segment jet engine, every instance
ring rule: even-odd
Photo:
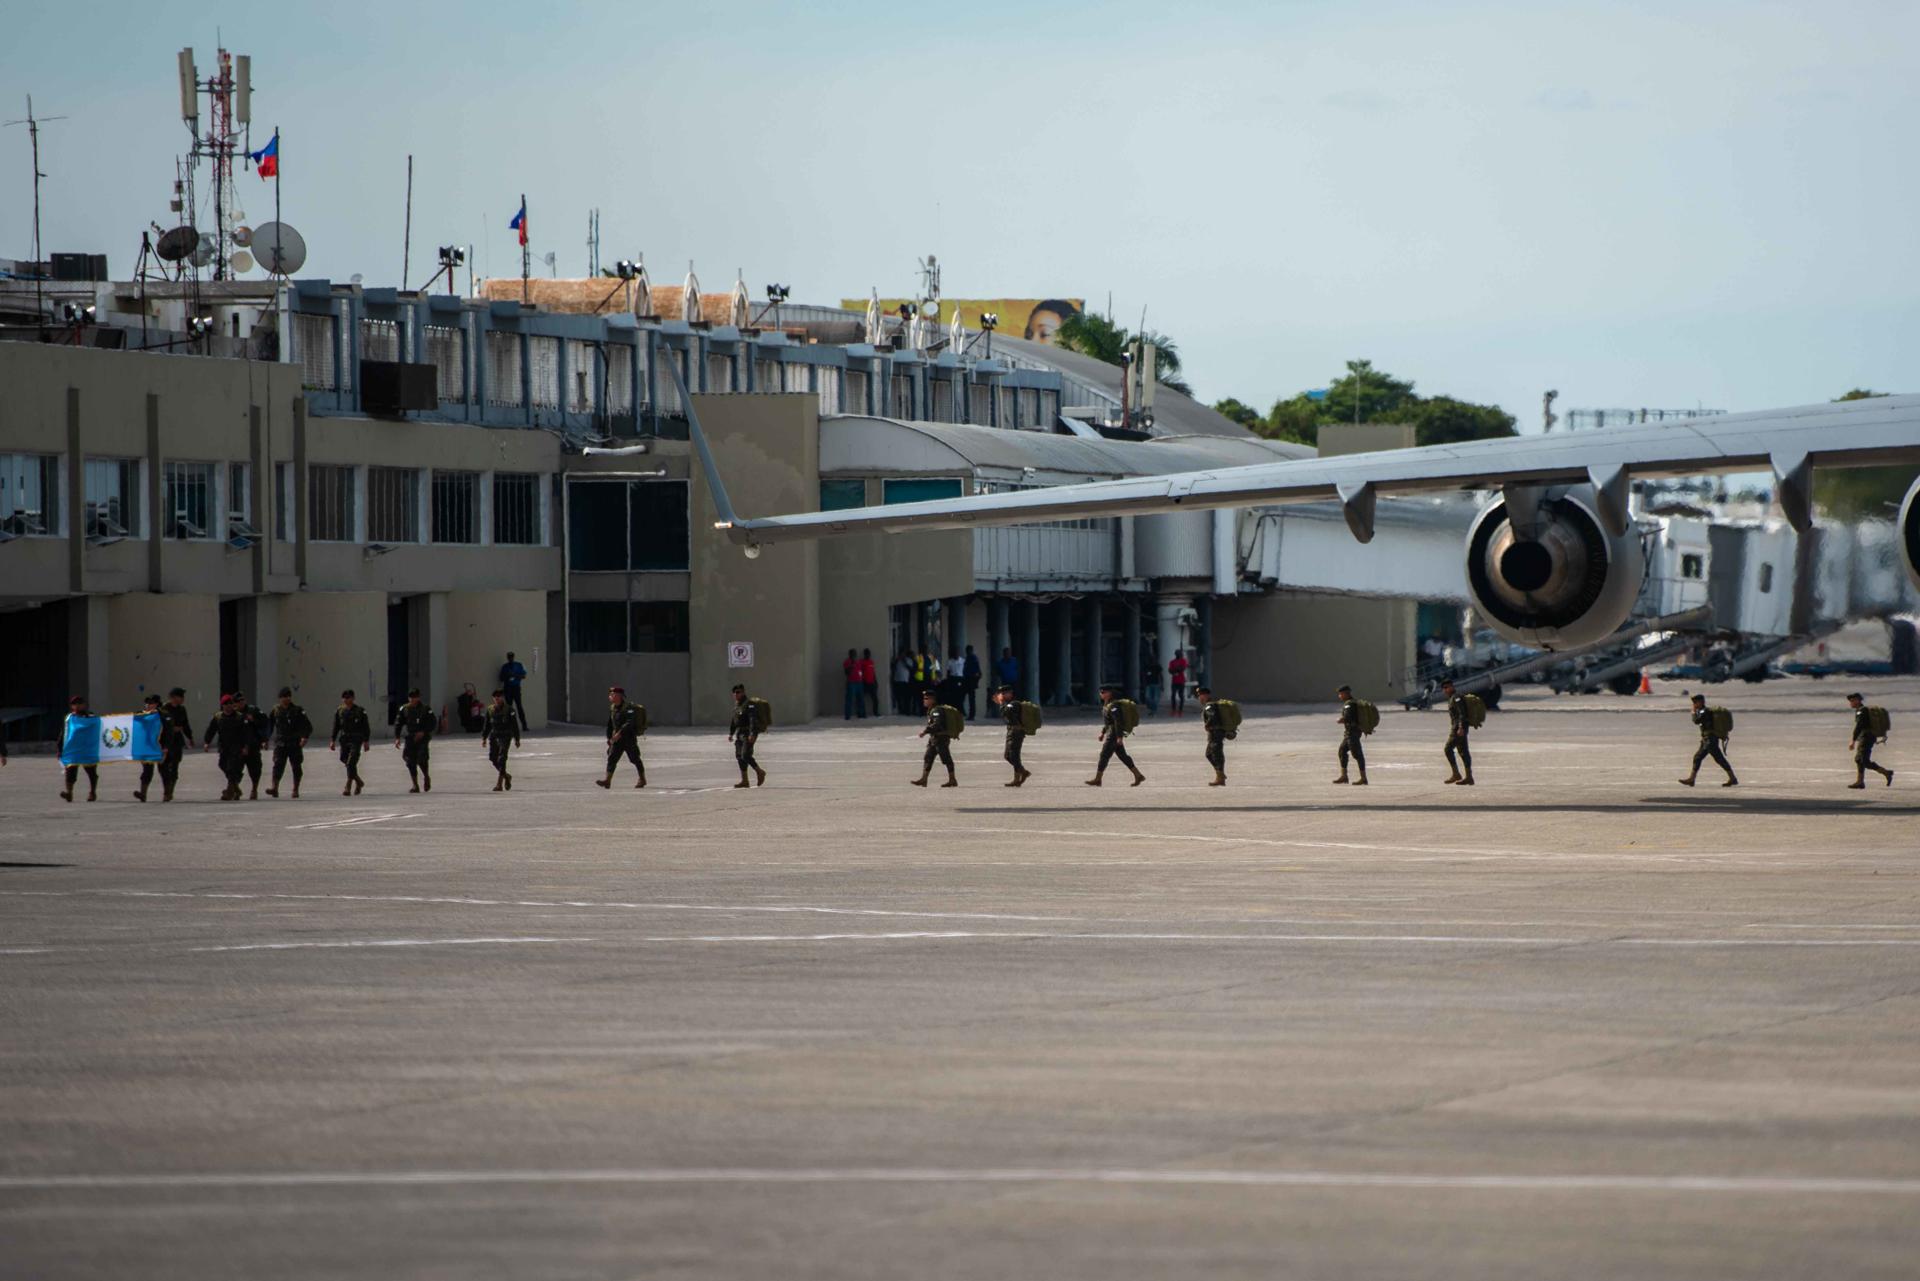
[[[1900,551],[1906,572],[1916,588],[1920,588],[1920,479],[1916,479],[1903,501],[1898,521]]]
[[[1549,650],[1571,649],[1604,639],[1623,624],[1636,601],[1645,573],[1644,555],[1637,532],[1630,524],[1620,536],[1609,535],[1603,524],[1594,491],[1583,488],[1510,489],[1478,515],[1467,538],[1467,582],[1472,601],[1481,617],[1500,634],[1519,643]]]

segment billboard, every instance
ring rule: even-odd
[[[956,306],[960,312],[962,325],[969,330],[979,330],[981,314],[994,313],[999,316],[998,333],[1045,343],[1051,342],[1053,333],[1064,320],[1084,311],[1084,299],[1048,298],[959,299],[942,297],[939,301],[938,324],[943,328],[950,323]],[[880,298],[882,312],[898,316],[901,306],[913,306],[916,300],[903,298]],[[840,306],[848,311],[865,312],[869,299],[842,299]]]

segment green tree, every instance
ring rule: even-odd
[[[1369,360],[1353,360],[1346,363],[1347,375],[1330,384],[1323,399],[1318,402],[1322,423],[1343,423],[1393,421],[1391,416],[1414,399],[1413,382],[1399,380],[1374,368]]]
[[[1277,401],[1270,409],[1262,425],[1256,429],[1260,435],[1274,439],[1290,440],[1309,445],[1316,445],[1321,420],[1319,403],[1302,393],[1291,398]]]
[[[1815,502],[1830,516],[1843,521],[1894,518],[1902,500],[1920,472],[1909,466],[1815,470]],[[1836,399],[1836,403],[1883,397],[1887,394],[1855,387]]]
[[[1415,393],[1413,381],[1398,379],[1363,359],[1346,362],[1346,373],[1316,398],[1304,392],[1276,401],[1261,420],[1249,422],[1247,405],[1231,397],[1216,404],[1216,409],[1264,437],[1316,445],[1321,427],[1358,421],[1412,424],[1418,445],[1427,445],[1515,435],[1515,419],[1497,406],[1476,404],[1447,396],[1421,397]]]
[[[1181,360],[1176,343],[1166,335],[1150,329],[1133,334],[1097,313],[1086,312],[1070,317],[1059,326],[1054,335],[1054,344],[1113,365],[1122,365],[1125,352],[1133,342],[1143,340],[1156,345],[1156,382],[1183,394],[1192,395],[1191,389],[1181,376]]]
[[[1258,432],[1263,423],[1263,418],[1254,408],[1236,399],[1230,397],[1213,403],[1212,408],[1217,412],[1244,427]]]
[[[1515,435],[1515,418],[1497,406],[1472,404],[1449,397],[1440,396],[1413,401],[1392,412],[1387,421],[1412,424],[1415,428],[1415,444],[1421,446],[1453,443]]]

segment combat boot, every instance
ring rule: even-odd
[[[1217,787],[1226,785],[1226,777],[1224,772],[1216,770],[1214,779],[1207,785]]]
[[[297,780],[292,784],[291,799],[298,799],[300,795],[300,785]]]
[[[595,785],[601,788],[610,790],[612,775],[610,772],[603,779],[595,780]]]
[[[748,780],[748,771],[743,765],[740,769],[740,781],[734,785],[734,790],[746,789],[751,786]]]
[[[1341,774],[1331,781],[1334,784],[1348,784],[1350,781],[1347,773],[1344,770]]]
[[[1733,787],[1738,786],[1738,779],[1734,775],[1729,774],[1725,782],[1722,783],[1723,788],[1728,787]]]
[[[1085,785],[1095,787],[1099,787],[1103,785],[1103,772],[1097,772],[1094,777],[1085,781]]]
[[[267,789],[267,794],[271,797],[278,798],[279,792],[277,782],[270,785]]]
[[[250,793],[248,799],[251,801],[258,799],[259,789],[259,783],[256,781],[251,784]]]
[[[1461,783],[1462,777],[1458,770],[1454,769],[1450,774],[1450,776],[1442,780],[1443,784],[1451,785]]]
[[[941,785],[944,788],[957,788],[959,785],[957,781],[957,777],[950,771],[946,782]]]
[[[1022,785],[1032,777],[1031,772],[1021,768],[1018,772],[1016,786]]]
[[[756,781],[759,786],[764,786],[767,776],[767,772],[756,764],[754,768],[756,775]]]
[[[914,786],[923,788],[928,786],[928,781],[931,771],[927,771],[917,778],[910,780],[910,784]]]
[[[1136,787],[1145,782],[1145,775],[1135,767],[1130,767],[1133,777],[1133,781],[1132,786]]]
[[[147,800],[147,785],[143,784],[135,789],[133,793],[135,799],[143,803]]]
[[[1368,785],[1369,780],[1363,771],[1357,779],[1353,780],[1352,786],[1363,786]]]
[[[422,770],[421,774],[423,790],[427,792],[431,791],[432,784],[430,775],[427,771]]]
[[[1692,787],[1696,786],[1697,772],[1678,780],[1681,786]]]
[[[364,780],[357,777],[354,781],[355,794],[357,795],[364,792]]]
[[[511,791],[512,787],[512,776],[509,772],[502,775],[507,791]]]
[[[1475,785],[1475,781],[1470,769],[1459,781],[1459,785],[1466,786],[1471,786]]]
[[[352,780],[348,780],[343,789],[341,794],[343,797],[352,795],[353,791],[353,785]]]
[[[504,790],[504,781],[502,777],[497,777],[496,782],[491,790],[494,792],[500,792]]]

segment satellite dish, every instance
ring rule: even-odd
[[[255,262],[253,255],[244,249],[234,251],[230,258],[228,263],[235,274],[248,272],[254,268]]]
[[[249,246],[253,232],[251,228],[243,224],[234,227],[230,234],[230,238],[236,246],[243,247]]]
[[[235,223],[239,223],[244,222],[246,215],[244,211],[236,207],[228,214],[228,218]]]
[[[155,249],[156,254],[162,261],[177,262],[190,258],[199,243],[199,233],[191,226],[182,225],[167,231],[161,235]]]
[[[285,276],[297,271],[306,263],[307,249],[303,238],[292,225],[271,220],[254,228],[250,240],[251,248],[261,267],[272,274]]]
[[[214,246],[211,240],[202,239],[197,243],[189,256],[188,261],[195,267],[205,267],[211,263],[214,253]]]
[[[926,300],[921,303],[920,309],[921,315],[931,320],[938,318],[940,307],[938,300]]]

